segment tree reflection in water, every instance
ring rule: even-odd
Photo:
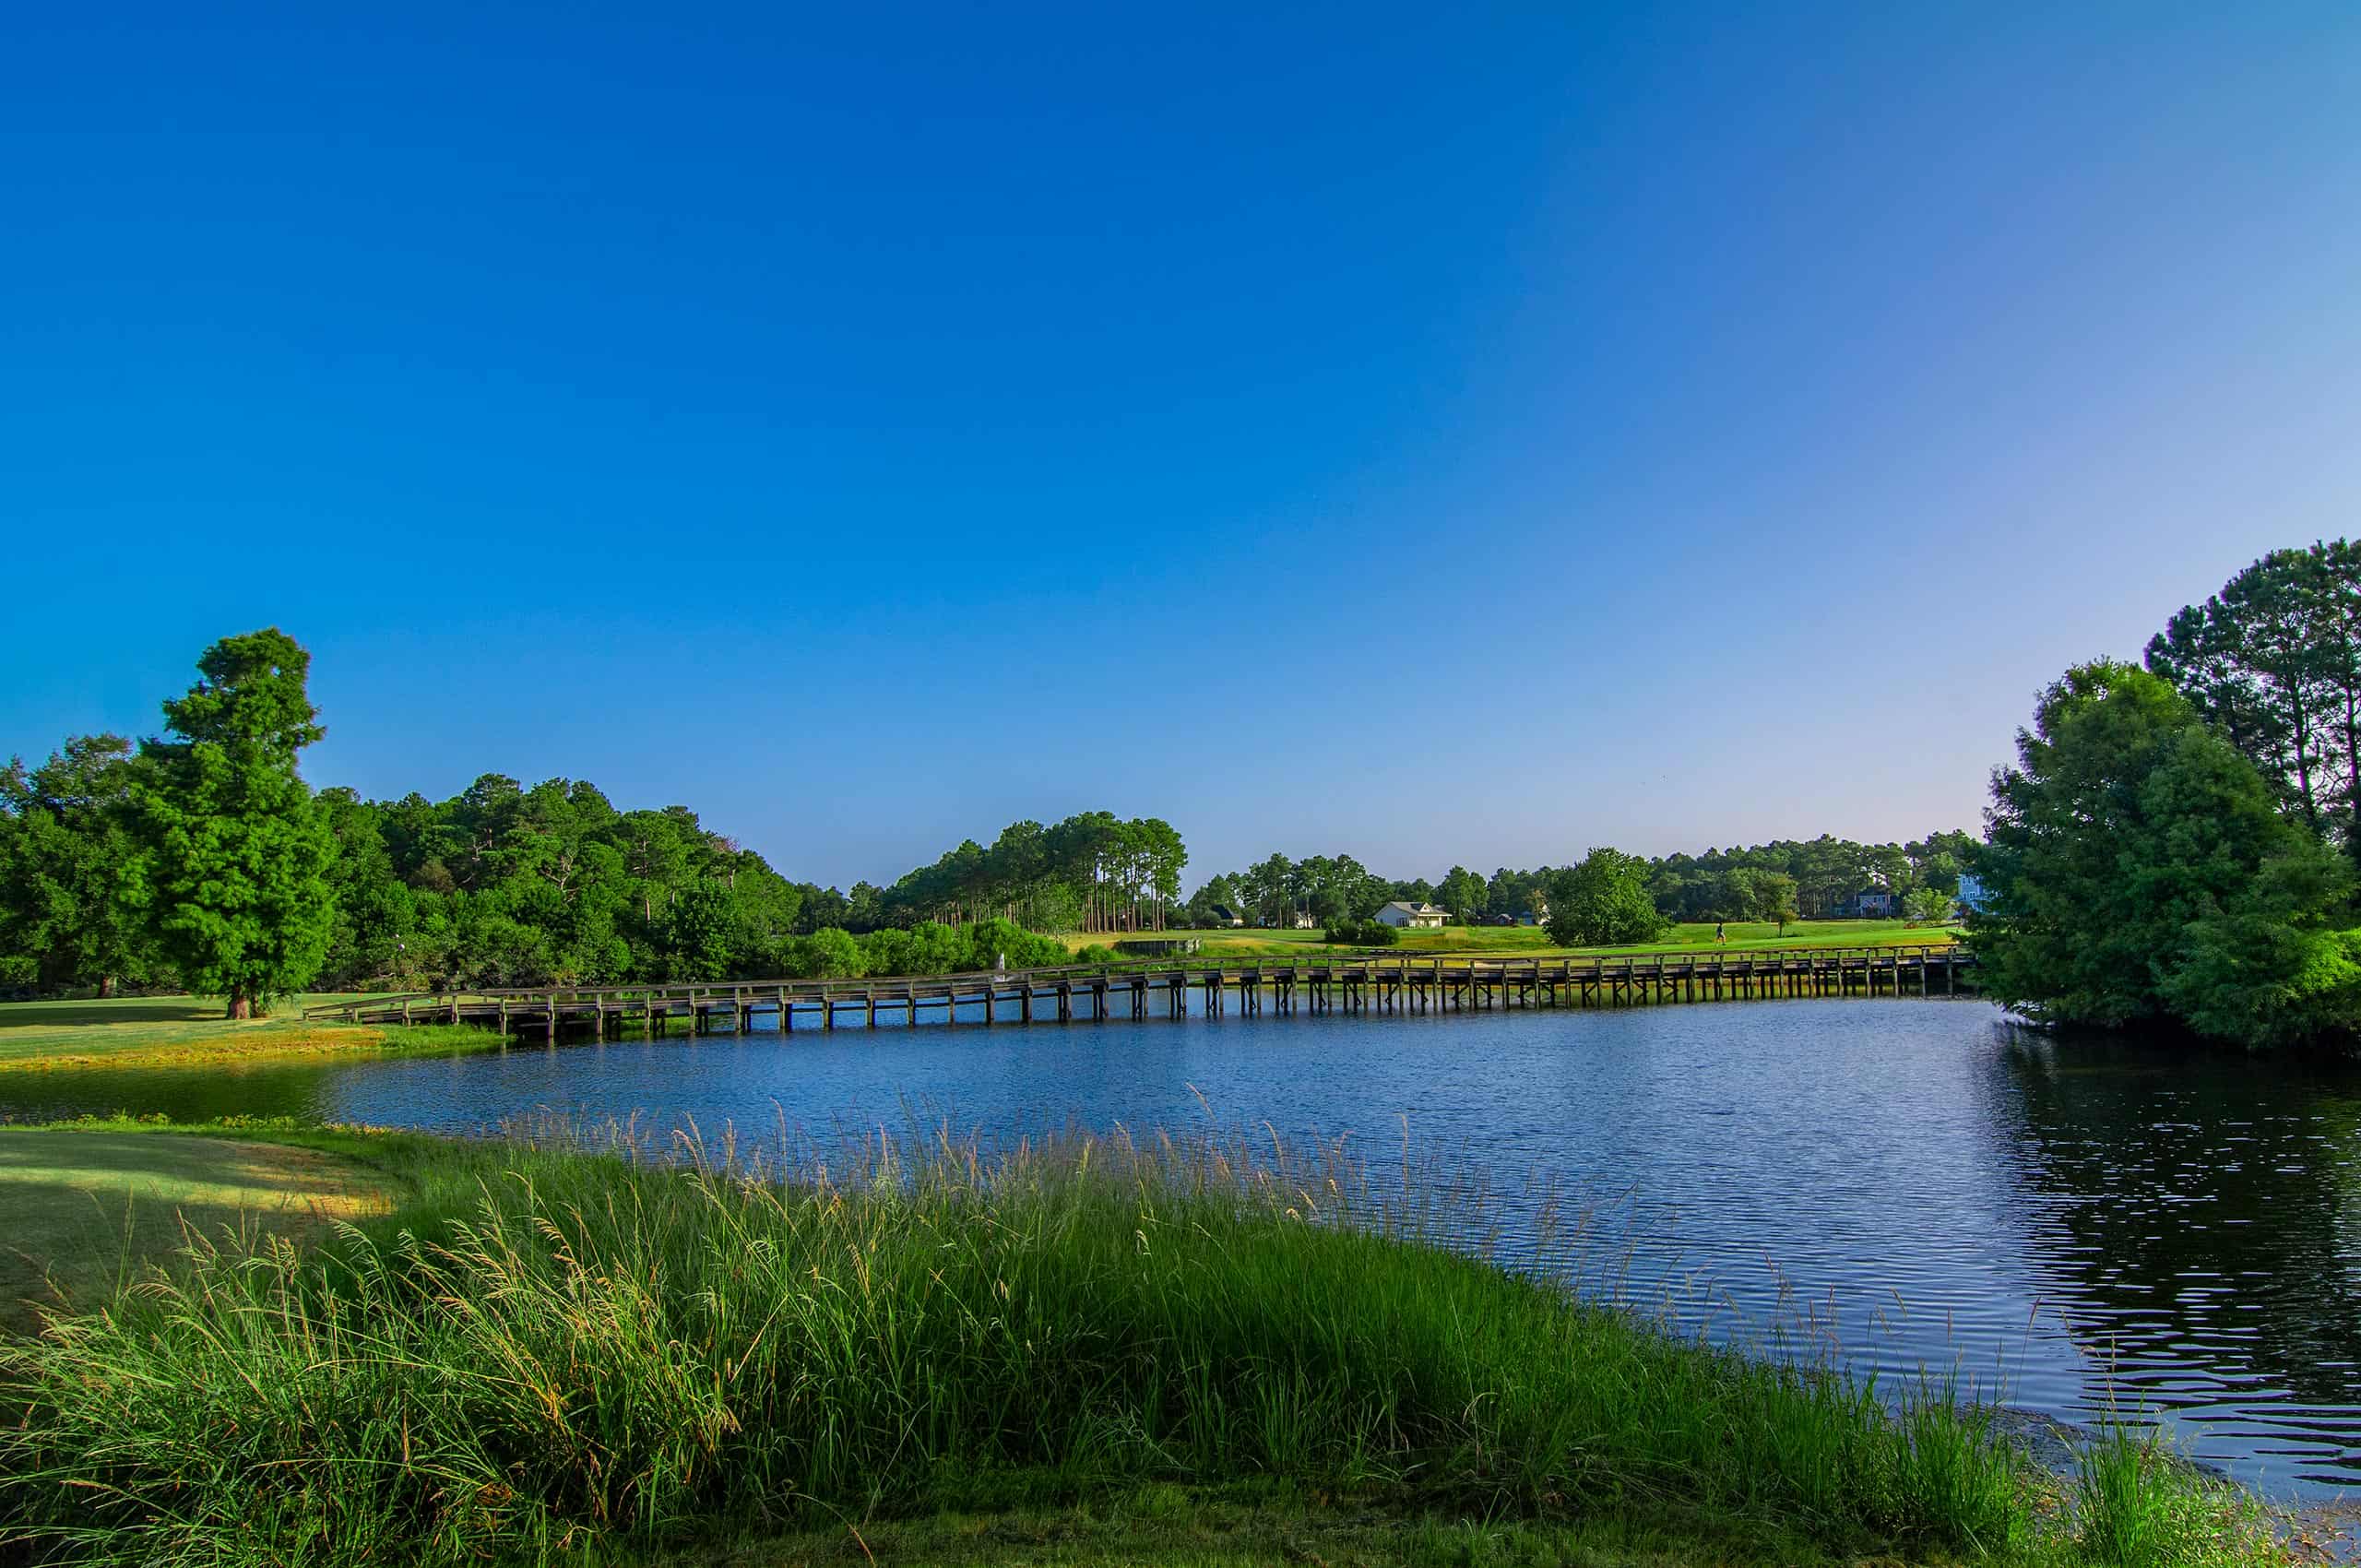
[[[2226,1055],[2164,1043],[2002,1027],[2007,1036],[1995,1058],[2002,1112],[1986,1123],[2011,1141],[2004,1158],[2023,1194],[2030,1261],[2043,1285],[2044,1316],[2061,1321],[2092,1365],[2096,1386],[2124,1411],[2160,1410],[2201,1417],[2213,1432],[2291,1462],[2291,1473],[2331,1484],[2361,1481],[2361,1438],[2352,1410],[2361,1400],[2361,1216],[2355,1202],[2361,1177],[2361,1076],[2348,1064]]]

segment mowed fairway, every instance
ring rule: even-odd
[[[227,1020],[219,999],[180,996],[0,1004],[0,1072],[102,1066],[185,1065],[267,1055],[296,1055],[492,1044],[481,1031],[409,1031],[394,1040],[386,1029],[303,1020],[301,1008],[312,1003],[355,998],[304,995],[285,1000],[269,1019]]]
[[[1382,951],[1402,953],[1540,956],[1686,952],[1720,945],[1711,921],[1673,925],[1659,942],[1636,946],[1568,947],[1551,944],[1547,931],[1536,927],[1449,926],[1437,930],[1406,932],[1398,946]],[[1957,940],[1957,932],[1948,927],[1914,924],[1906,921],[1861,920],[1791,922],[1784,932],[1773,922],[1729,922],[1725,944],[1731,949],[1783,949],[1940,944]],[[1313,956],[1332,950],[1320,930],[1231,929],[1102,933],[1069,933],[1063,938],[1072,952],[1136,937],[1142,940],[1199,940],[1203,955],[1213,956]]]
[[[391,1190],[382,1177],[330,1153],[274,1144],[153,1132],[0,1129],[0,1210],[8,1219],[0,1242],[0,1329],[32,1330],[43,1312],[87,1309],[104,1301],[117,1285],[196,1239],[219,1239],[227,1229],[307,1238],[331,1222],[383,1212],[390,1206]]]

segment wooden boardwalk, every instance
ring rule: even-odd
[[[1560,1006],[1600,1007],[1783,997],[1951,996],[1961,992],[1974,957],[1959,944],[1844,949],[1761,949],[1615,957],[1373,955],[1310,960],[1204,960],[1108,968],[1084,966],[891,980],[745,981],[604,987],[539,987],[404,994],[312,1006],[304,1017],[371,1024],[472,1023],[551,1040],[572,1029],[604,1039],[637,1028],[660,1036],[678,1025],[689,1032],[819,1029],[933,1024],[972,1027],[1164,1016],[1417,1013]]]

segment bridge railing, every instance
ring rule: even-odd
[[[1971,959],[1963,943],[1844,947],[1712,948],[1632,954],[1422,953],[1382,949],[1300,957],[1184,957],[1111,966],[1084,964],[918,976],[879,976],[824,980],[787,978],[720,981],[644,982],[599,986],[464,987],[372,996],[308,1006],[302,1015],[307,1018],[344,1017],[401,1006],[423,1012],[504,1001],[532,1007],[631,1004],[756,1005],[780,998],[810,1004],[865,995],[872,992],[919,990],[932,994],[971,987],[1053,989],[1061,984],[1115,984],[1183,977],[1271,980],[1399,979],[1409,982],[1504,978],[1526,973],[1559,981],[1608,978],[1683,978],[1774,967],[1804,968]]]

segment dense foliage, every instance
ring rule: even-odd
[[[1906,843],[1865,844],[1826,836],[1812,840],[1780,840],[1754,848],[1708,850],[1699,855],[1676,854],[1649,863],[1649,894],[1666,918],[1681,921],[1844,917],[1861,913],[1863,895],[1881,897],[1888,912],[1929,921],[1944,920],[1951,912],[1964,862],[1975,839],[1965,831],[1945,831]]]
[[[111,994],[118,984],[143,985],[160,977],[161,963],[141,913],[122,897],[138,856],[131,796],[132,748],[121,736],[96,736],[73,739],[43,766],[30,769],[18,758],[0,771],[0,978],[50,991],[88,982]]]
[[[1064,946],[1038,931],[1157,925],[1173,900],[1186,851],[1169,824],[1086,813],[1050,828],[1018,823],[985,851],[969,843],[883,892],[863,884],[852,897],[790,881],[683,807],[623,811],[588,781],[483,776],[453,798],[368,802],[346,788],[313,793],[298,773],[299,753],[321,733],[305,689],[309,655],[275,629],[226,639],[204,655],[200,684],[163,708],[172,733],[137,748],[117,736],[73,738],[43,764],[0,769],[0,984],[42,992],[178,984],[228,996],[235,1012],[303,987],[391,989],[925,973],[1058,963]]]
[[[1975,840],[1966,832],[1947,830],[1910,843],[1864,844],[1831,837],[1663,857],[1645,863],[1645,888],[1662,916],[1677,921],[1735,920],[1777,921],[1858,915],[1863,894],[1880,897],[1884,912],[1930,922],[1950,919],[1964,854]],[[1390,880],[1370,873],[1350,855],[1317,856],[1296,861],[1275,853],[1246,872],[1215,875],[1189,897],[1185,913],[1192,926],[1217,925],[1216,909],[1228,909],[1253,924],[1281,927],[1299,919],[1323,928],[1369,918],[1389,899],[1436,904],[1463,925],[1547,919],[1555,868],[1498,869],[1488,877],[1456,864],[1440,880]]]
[[[2162,1018],[2250,1049],[2305,1040],[2352,1040],[2361,1024],[2361,928],[2352,866],[2361,856],[2361,549],[2343,540],[2271,553],[2244,569],[2204,602],[2185,607],[2147,647],[2144,670],[2104,661],[2074,669],[2042,695],[2032,727],[2019,735],[2019,766],[1996,774],[1987,838],[1970,862],[1988,896],[1973,929],[1988,992],[2041,1018],[2109,1026]]]
[[[813,945],[845,933],[825,931],[789,942],[781,973],[789,977],[833,978],[978,972],[1001,968],[1016,968],[1047,967],[1069,961],[1065,944],[1052,937],[1031,932],[1004,920],[988,919],[953,925],[929,921],[908,927],[884,927],[849,940],[859,957],[859,968],[842,968],[834,957],[825,970],[810,963]]]
[[[1331,944],[1357,947],[1386,947],[1397,944],[1401,937],[1398,929],[1373,919],[1338,922],[1322,932],[1325,941]]]
[[[1385,902],[1396,898],[1425,898],[1430,896],[1423,885],[1393,883],[1373,874],[1350,855],[1314,855],[1297,861],[1276,852],[1243,873],[1215,874],[1190,897],[1186,911],[1192,925],[1216,924],[1213,910],[1217,907],[1228,908],[1253,924],[1276,927],[1302,921],[1323,929],[1370,920]]]
[[[1591,850],[1580,863],[1554,873],[1548,888],[1548,913],[1546,924],[1551,940],[1562,945],[1622,945],[1650,942],[1659,935],[1667,923],[1647,891],[1647,862],[1618,850],[1603,848]]]
[[[2031,728],[2019,735],[2019,765],[1996,774],[1986,842],[1973,857],[1990,896],[1973,930],[1985,992],[2040,1019],[2111,1026],[2170,1018],[2214,1038],[2259,1048],[2348,1029],[2361,1016],[2361,932],[2345,930],[2354,882],[2347,861],[2278,808],[2273,787],[2189,699],[2158,676],[2128,665],[2101,662],[2077,667],[2042,694]]]
[[[298,768],[298,754],[323,735],[307,693],[308,654],[282,632],[273,629],[224,639],[207,651],[198,665],[205,678],[183,698],[164,704],[165,719],[179,739],[148,741],[128,779],[132,815],[141,848],[125,880],[125,900],[145,910],[162,956],[191,987],[227,998],[231,1017],[249,1016],[256,1001],[294,991],[312,980],[326,956],[335,904],[327,873],[336,848]]]
[[[830,921],[856,931],[927,920],[952,921],[996,916],[1040,932],[1125,932],[1166,929],[1188,856],[1180,835],[1161,818],[1122,820],[1107,812],[1078,814],[1049,827],[1028,820],[1010,825],[988,849],[967,839],[930,866],[913,870],[883,893],[859,885],[840,918]]]
[[[2361,547],[2342,540],[2304,550],[2275,551],[2241,571],[2204,603],[2185,607],[2147,647],[2147,667],[2177,685],[2213,728],[2259,769],[2283,808],[2315,834],[2361,859]]]

